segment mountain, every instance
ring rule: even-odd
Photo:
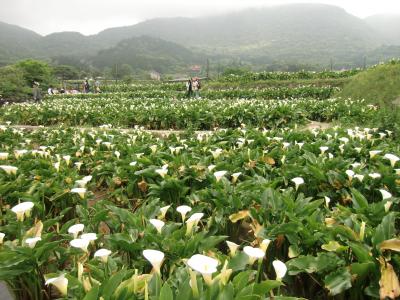
[[[168,42],[164,40],[147,36],[138,37],[127,39],[120,42],[114,47],[104,50],[99,51],[98,54],[91,58],[91,63],[98,68],[112,67],[116,64],[120,65],[125,64],[129,65],[135,69],[144,70],[154,70],[160,72],[166,72],[173,68],[180,67],[185,68],[187,64],[201,61],[201,56],[197,56],[192,52],[184,47],[172,42]]]
[[[0,21],[0,65],[8,62],[13,61],[22,57],[36,57],[39,55],[36,50],[42,38],[43,37],[34,32],[15,25],[8,24]]]
[[[197,18],[160,18],[146,21],[130,26],[107,29],[95,35],[87,36],[74,32],[55,33],[44,37],[16,26],[0,23],[0,63],[6,59],[10,61],[27,57],[52,59],[60,63],[73,62],[77,64],[92,64],[99,67],[111,65],[111,60],[129,64],[133,67],[144,67],[141,61],[145,56],[150,66],[173,63],[178,65],[196,63],[195,58],[207,56],[215,63],[225,64],[235,62],[263,68],[270,65],[298,64],[328,66],[331,60],[336,67],[358,67],[371,52],[377,58],[387,59],[389,55],[396,55],[398,49],[389,47],[397,42],[400,32],[400,25],[396,25],[394,17],[392,23],[377,22],[377,16],[363,20],[348,13],[343,8],[322,4],[291,4],[257,9],[249,9],[223,15]],[[175,49],[179,55],[175,55],[171,49]],[[148,37],[156,38],[150,41]]]
[[[388,44],[396,45],[400,45],[400,15],[374,15],[365,19],[365,22],[371,27],[379,34],[383,37],[384,41]]]

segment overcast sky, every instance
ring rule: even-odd
[[[1,5],[0,16],[0,21],[21,26],[35,31],[43,35],[61,31],[78,31],[84,34],[93,34],[107,28],[133,24],[156,17],[174,17],[178,16],[189,17],[201,16],[239,10],[250,7],[261,7],[291,3],[325,3],[343,7],[350,13],[360,17],[383,13],[400,14],[400,0],[305,0],[301,1],[297,0],[0,0]]]

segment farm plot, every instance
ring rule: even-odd
[[[400,171],[399,158],[400,149],[391,132],[376,128],[331,129],[326,131],[300,132],[286,128],[272,130],[239,128],[215,131],[209,134],[173,136],[161,140],[138,130],[128,133],[101,130],[45,129],[30,133],[4,126],[0,131],[0,177],[1,213],[0,278],[9,284],[19,299],[49,299],[58,297],[72,299],[233,299],[284,299],[288,296],[300,298],[321,299],[337,295],[346,299],[395,296],[392,286],[399,263],[397,231]],[[30,106],[32,110],[45,107],[47,103]]]

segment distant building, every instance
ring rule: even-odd
[[[154,80],[160,81],[161,79],[161,74],[155,71],[150,71],[150,73],[149,74],[151,79]]]

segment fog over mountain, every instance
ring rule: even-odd
[[[258,9],[251,9],[215,16],[192,18],[159,18],[146,21],[134,25],[107,29],[95,35],[85,36],[76,32],[63,32],[42,36],[34,32],[17,26],[0,23],[0,63],[3,64],[30,57],[46,59],[56,59],[61,63],[70,58],[100,67],[117,63],[126,63],[134,67],[138,66],[128,56],[145,58],[146,46],[150,50],[146,58],[155,62],[157,57],[166,58],[162,61],[167,64],[188,64],[196,62],[196,58],[207,57],[214,59],[239,60],[253,65],[282,63],[327,64],[331,60],[340,65],[357,66],[367,56],[370,60],[385,59],[400,55],[399,48],[395,45],[400,45],[400,17],[373,16],[364,20],[348,13],[342,8],[321,4],[292,4]],[[173,57],[171,47],[179,50],[182,56]],[[154,45],[158,46],[158,51],[154,51]],[[132,39],[145,36],[150,38]]]

